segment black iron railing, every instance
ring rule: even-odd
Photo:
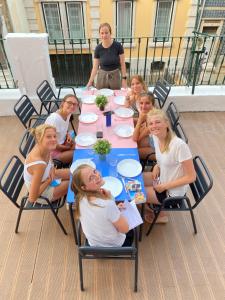
[[[181,37],[159,38],[159,42],[156,38],[148,37],[117,39],[124,45],[128,77],[137,74],[142,75],[145,81],[148,86],[153,86],[157,80],[163,78],[167,80],[170,84],[178,86],[183,85],[193,86],[200,85],[217,85],[224,84],[225,78],[225,62],[224,58],[225,50],[225,36],[206,36],[202,37],[195,34],[193,36]],[[99,43],[99,39],[87,39],[77,40],[65,39],[58,42],[55,39],[50,45],[51,60],[53,72],[57,85],[72,84],[78,86],[86,85],[89,77],[92,66],[92,56],[95,46]]]
[[[16,88],[16,86],[12,73],[11,69],[4,46],[3,39],[0,38],[0,89],[5,89]]]

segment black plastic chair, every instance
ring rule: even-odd
[[[184,142],[188,144],[188,140],[187,135],[186,135],[182,126],[178,121],[174,126],[173,129],[175,133],[177,136],[177,137],[181,138]]]
[[[81,226],[79,221],[78,226],[78,257],[79,261],[80,283],[80,287],[82,291],[84,291],[83,276],[83,268],[82,263],[83,259],[114,259],[129,260],[133,260],[135,264],[134,277],[134,291],[137,292],[138,269],[138,233],[137,229],[134,229],[134,242],[132,246],[128,247],[93,247],[88,245],[87,240],[85,240],[83,246],[81,243]]]
[[[32,203],[28,201],[28,196],[23,196],[19,202],[19,199],[21,195],[21,191],[24,185],[24,180],[23,175],[24,169],[24,165],[20,159],[16,156],[13,156],[8,162],[5,167],[3,171],[0,175],[0,188],[2,191],[8,198],[19,210],[16,224],[15,233],[18,233],[19,224],[23,210],[51,210],[55,218],[64,234],[67,235],[67,233],[64,227],[57,214],[59,209],[64,205],[65,201],[65,197],[60,198],[60,199],[53,202],[50,202],[48,198],[44,197],[39,197],[46,201],[46,205],[41,204],[37,203]]]
[[[153,91],[154,97],[158,100],[159,108],[162,109],[165,104],[166,101],[170,92],[171,88],[171,87],[167,81],[164,80],[160,81],[161,80],[157,81]]]
[[[179,119],[179,113],[176,106],[173,102],[170,102],[170,103],[167,108],[166,111],[166,112],[171,124],[171,127],[174,128],[174,127],[177,123]]]
[[[14,107],[14,111],[23,125],[26,129],[31,127],[35,127],[39,125],[44,123],[46,118],[47,118],[47,115],[39,115],[36,109],[29,98],[25,95],[23,95],[17,102]]]
[[[149,206],[154,212],[155,216],[153,221],[150,225],[146,235],[149,235],[153,227],[156,222],[160,212],[163,211],[188,211],[190,212],[194,230],[194,233],[197,234],[197,229],[196,225],[193,211],[205,197],[211,189],[213,185],[213,180],[209,171],[205,163],[201,157],[197,156],[193,158],[193,161],[196,173],[196,179],[194,183],[189,184],[192,194],[194,201],[192,205],[191,201],[187,195],[180,197],[168,197],[163,200],[162,205],[149,204]]]

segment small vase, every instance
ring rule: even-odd
[[[104,111],[105,107],[106,106],[101,106],[98,108],[102,111]]]
[[[99,160],[104,161],[106,160],[106,154],[99,154]]]

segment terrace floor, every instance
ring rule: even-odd
[[[99,299],[149,299],[156,300],[163,299],[167,300],[182,299],[214,299],[219,300],[225,299],[225,158],[224,154],[225,132],[225,112],[182,113],[181,122],[189,139],[189,144],[194,155],[198,154],[202,156],[206,162],[214,179],[214,185],[212,190],[195,211],[198,233],[194,236],[190,215],[186,213],[170,213],[169,218],[169,223],[165,225],[156,225],[150,236],[144,236],[140,244],[138,293],[133,293],[133,264],[129,261],[85,261],[84,266],[84,276],[85,292],[80,292],[77,253],[72,234],[68,211],[65,206],[59,214],[68,231],[68,236],[64,236],[52,216],[50,212],[24,212],[21,222],[19,235],[14,233],[17,210],[1,193],[0,206],[0,300],[17,299]],[[18,154],[18,145],[24,130],[15,117],[0,117],[0,171],[13,153]]]

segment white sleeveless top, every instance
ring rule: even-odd
[[[46,167],[43,175],[42,178],[41,182],[45,181],[49,176],[50,171],[53,166],[53,164],[51,160],[47,163],[44,161],[38,160],[40,161],[36,161],[26,164],[26,162],[25,161],[24,170],[24,180],[27,187],[29,188],[30,185],[32,180],[32,176],[28,171],[27,169],[31,166],[39,164],[43,164],[47,166]]]

